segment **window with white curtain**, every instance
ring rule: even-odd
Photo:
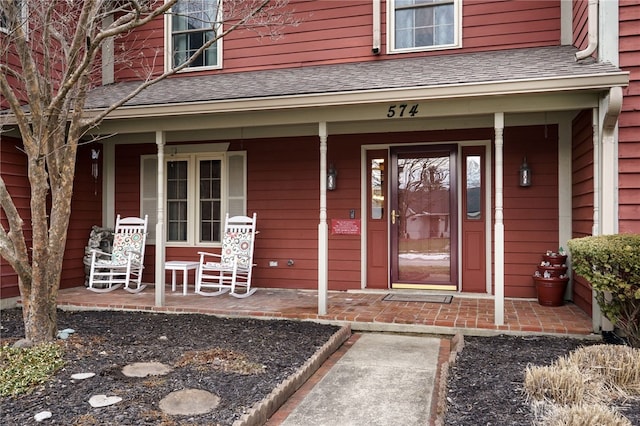
[[[459,47],[460,43],[462,0],[389,0],[389,51],[394,52],[429,50]]]
[[[221,30],[218,4],[220,0],[179,0],[172,8],[169,21],[170,25],[170,36],[169,40],[171,47],[170,67],[176,67],[186,62],[199,49],[207,42],[214,39]],[[190,68],[215,68],[220,66],[221,40],[218,40],[196,57],[194,61],[186,67]]]

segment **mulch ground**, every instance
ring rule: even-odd
[[[14,398],[0,398],[0,424],[9,425],[53,424],[72,425],[230,425],[257,402],[262,400],[279,384],[294,373],[337,331],[337,327],[306,322],[282,320],[225,319],[212,316],[189,314],[180,315],[106,311],[58,312],[58,329],[71,328],[75,330],[68,340],[58,341],[66,347],[65,366],[51,381],[30,394]],[[594,342],[567,338],[531,336],[526,337],[498,336],[494,337],[464,337],[465,346],[450,370],[447,384],[445,425],[532,425],[534,419],[523,392],[524,371],[528,364],[547,365],[579,346]],[[168,416],[158,408],[159,401],[171,392],[187,388],[203,389],[220,396],[220,404],[213,413],[194,416]],[[143,378],[125,377],[121,371],[125,365],[143,361],[155,361],[167,364],[175,369],[168,375]],[[12,342],[24,336],[20,309],[7,309],[0,312],[2,342]],[[620,401],[617,408],[635,425],[640,426],[640,405],[635,401]],[[123,401],[115,405],[95,409],[88,404],[89,397],[98,394],[121,396]],[[54,417],[38,424],[32,416],[44,410],[52,411]],[[80,381],[70,380],[73,373],[94,372],[96,377]],[[198,353],[218,358],[207,363],[195,362]]]
[[[69,328],[76,330],[68,339],[60,342],[66,346],[65,365],[49,383],[24,396],[0,399],[0,424],[9,425],[43,424],[34,421],[34,415],[45,410],[52,412],[53,418],[44,421],[48,424],[79,425],[230,425],[257,402],[261,401],[279,384],[296,371],[337,331],[338,327],[313,323],[279,320],[227,319],[212,316],[189,314],[175,315],[108,311],[58,312],[58,330]],[[206,390],[220,397],[220,403],[213,413],[194,416],[166,416],[158,407],[159,401],[171,392],[188,388]],[[148,361],[160,362],[175,368],[168,375],[133,378],[124,376],[120,370],[130,363]],[[13,341],[24,336],[20,309],[10,309],[1,311],[2,341]],[[108,407],[92,408],[87,401],[95,394],[123,397],[122,402]],[[217,359],[207,363],[191,361],[182,355],[189,353],[193,359],[197,351],[211,358],[214,352]],[[71,374],[93,372],[97,377],[79,381],[71,381]]]

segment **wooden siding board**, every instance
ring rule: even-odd
[[[630,72],[630,85],[624,89],[623,108],[619,121],[618,144],[619,166],[618,183],[619,187],[618,196],[619,203],[618,216],[618,231],[624,233],[640,233],[640,188],[640,144],[638,136],[640,132],[640,35],[637,30],[640,26],[640,2],[623,0],[619,5],[619,18],[620,22],[619,31],[619,53],[620,65],[623,70]]]
[[[371,51],[372,27],[372,3],[366,0],[344,2],[328,1],[293,1],[288,5],[299,20],[299,25],[284,28],[278,39],[260,38],[251,30],[240,30],[230,33],[223,42],[223,69],[203,71],[178,75],[173,78],[186,78],[190,75],[222,73],[260,69],[272,69],[310,65],[390,59],[402,57],[460,53],[476,51],[538,46],[558,45],[560,35],[560,2],[525,1],[463,2],[463,48],[452,50],[420,52],[401,55],[388,55],[386,9],[383,4],[381,15],[381,27],[382,53],[374,56]],[[150,68],[156,75],[162,72],[164,61],[162,53],[164,49],[164,19],[158,18],[153,22],[121,39],[115,51],[127,53],[129,61],[120,61],[115,69],[116,81],[142,79]]]

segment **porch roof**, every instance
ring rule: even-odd
[[[182,74],[162,81],[146,89],[125,104],[121,112],[115,110],[114,115],[125,117],[139,107],[169,106],[249,100],[328,95],[378,93],[378,100],[386,100],[380,93],[390,93],[396,90],[438,88],[439,97],[480,95],[590,89],[594,90],[628,84],[628,73],[608,62],[598,62],[591,58],[576,62],[574,55],[578,50],[572,46],[553,46],[484,52],[460,53],[411,58],[401,58],[364,62],[229,73],[222,72],[198,76]],[[134,89],[140,82],[124,82],[98,87],[90,92],[86,105],[89,110],[107,107]],[[333,103],[340,103],[334,96]]]

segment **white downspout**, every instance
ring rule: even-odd
[[[503,153],[504,113],[494,113],[494,119],[495,141],[495,212],[494,235],[494,280],[495,284],[494,307],[494,321],[495,325],[504,325],[504,234],[503,211]]]
[[[600,226],[601,180],[600,176],[601,162],[601,158],[599,138],[599,117],[598,108],[592,109],[593,147],[593,182],[594,186],[593,190],[594,194],[593,199],[593,222],[591,235],[595,236],[600,235]],[[603,318],[602,312],[598,309],[592,309],[592,330],[597,333],[601,330]],[[598,306],[598,302],[596,298],[596,292],[592,290],[592,300],[591,298],[592,307]]]
[[[372,24],[373,28],[372,53],[376,55],[381,54],[381,3],[380,5],[381,0],[372,0],[373,15],[373,19]]]
[[[155,135],[157,147],[157,218],[155,240],[156,238],[155,267],[155,306],[160,307],[165,305],[165,244],[164,207],[165,203],[164,184],[165,179],[164,150],[166,139],[166,134],[162,131],[156,131]]]
[[[613,234],[617,233],[617,208],[618,204],[617,193],[618,186],[617,165],[616,130],[619,116],[621,112],[623,96],[621,87],[617,86],[611,88],[608,96],[605,100],[605,108],[601,126],[601,156],[602,154],[601,183],[601,234]]]
[[[319,122],[320,153],[320,209],[318,231],[318,315],[326,315],[327,311],[328,287],[328,235],[326,190],[327,174],[327,122]]]
[[[584,59],[591,56],[596,50],[598,43],[598,0],[589,0],[588,7],[588,43],[587,47],[583,50],[576,53],[575,56],[576,61]]]

